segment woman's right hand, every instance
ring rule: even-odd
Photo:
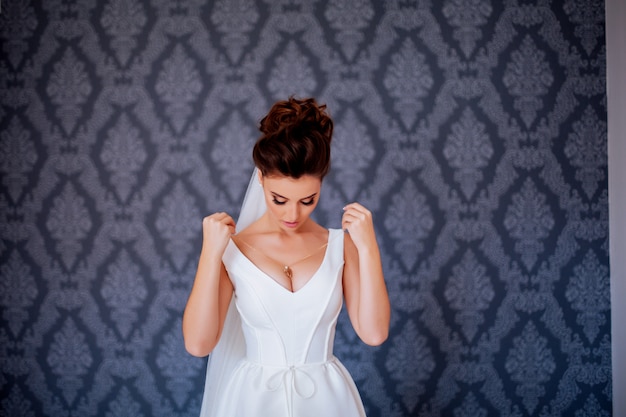
[[[207,355],[213,350],[219,339],[224,320],[233,292],[233,287],[224,265],[221,260],[231,237],[235,232],[235,222],[227,213],[217,212],[202,219],[203,238],[202,247],[192,289],[183,314],[183,333],[186,350],[193,355],[202,357]]]
[[[208,248],[216,254],[221,257],[231,237],[235,232],[235,223],[232,217],[226,213],[222,212],[218,212],[205,217],[202,222],[203,230],[203,244],[204,248]]]

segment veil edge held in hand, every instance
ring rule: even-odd
[[[217,417],[217,407],[219,399],[223,397],[226,384],[239,360],[245,357],[245,343],[241,326],[241,319],[235,304],[235,298],[233,293],[219,342],[209,356],[208,360],[205,384],[200,417]],[[244,229],[263,215],[266,211],[266,207],[263,189],[258,181],[258,169],[255,168],[247,188],[236,225],[237,232]]]

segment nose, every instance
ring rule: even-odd
[[[288,221],[297,221],[299,217],[299,213],[300,209],[299,205],[296,201],[296,203],[290,204],[288,210]]]

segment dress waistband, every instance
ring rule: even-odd
[[[316,391],[316,385],[314,380],[307,371],[313,368],[322,367],[336,362],[336,358],[331,358],[330,360],[323,362],[281,366],[260,364],[255,362],[247,361],[251,365],[260,367],[269,372],[270,376],[266,380],[264,384],[264,388],[269,391],[277,391],[283,389],[285,397],[289,417],[293,417],[293,400],[295,395],[301,398],[306,399],[313,397]]]

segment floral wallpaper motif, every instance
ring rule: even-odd
[[[611,415],[611,376],[604,5],[603,1],[375,0],[138,0],[1,0],[0,39],[0,416],[198,416],[206,362],[184,352],[180,319],[194,275],[201,238],[200,218],[216,210],[237,214],[252,169],[251,152],[260,118],[277,98],[312,95],[327,104],[336,124],[332,167],[315,217],[330,227],[339,227],[342,205],[357,199],[374,212],[393,309],[389,341],[376,349],[360,343],[343,314],[337,329],[336,352],[355,378],[370,417],[605,416]]]

